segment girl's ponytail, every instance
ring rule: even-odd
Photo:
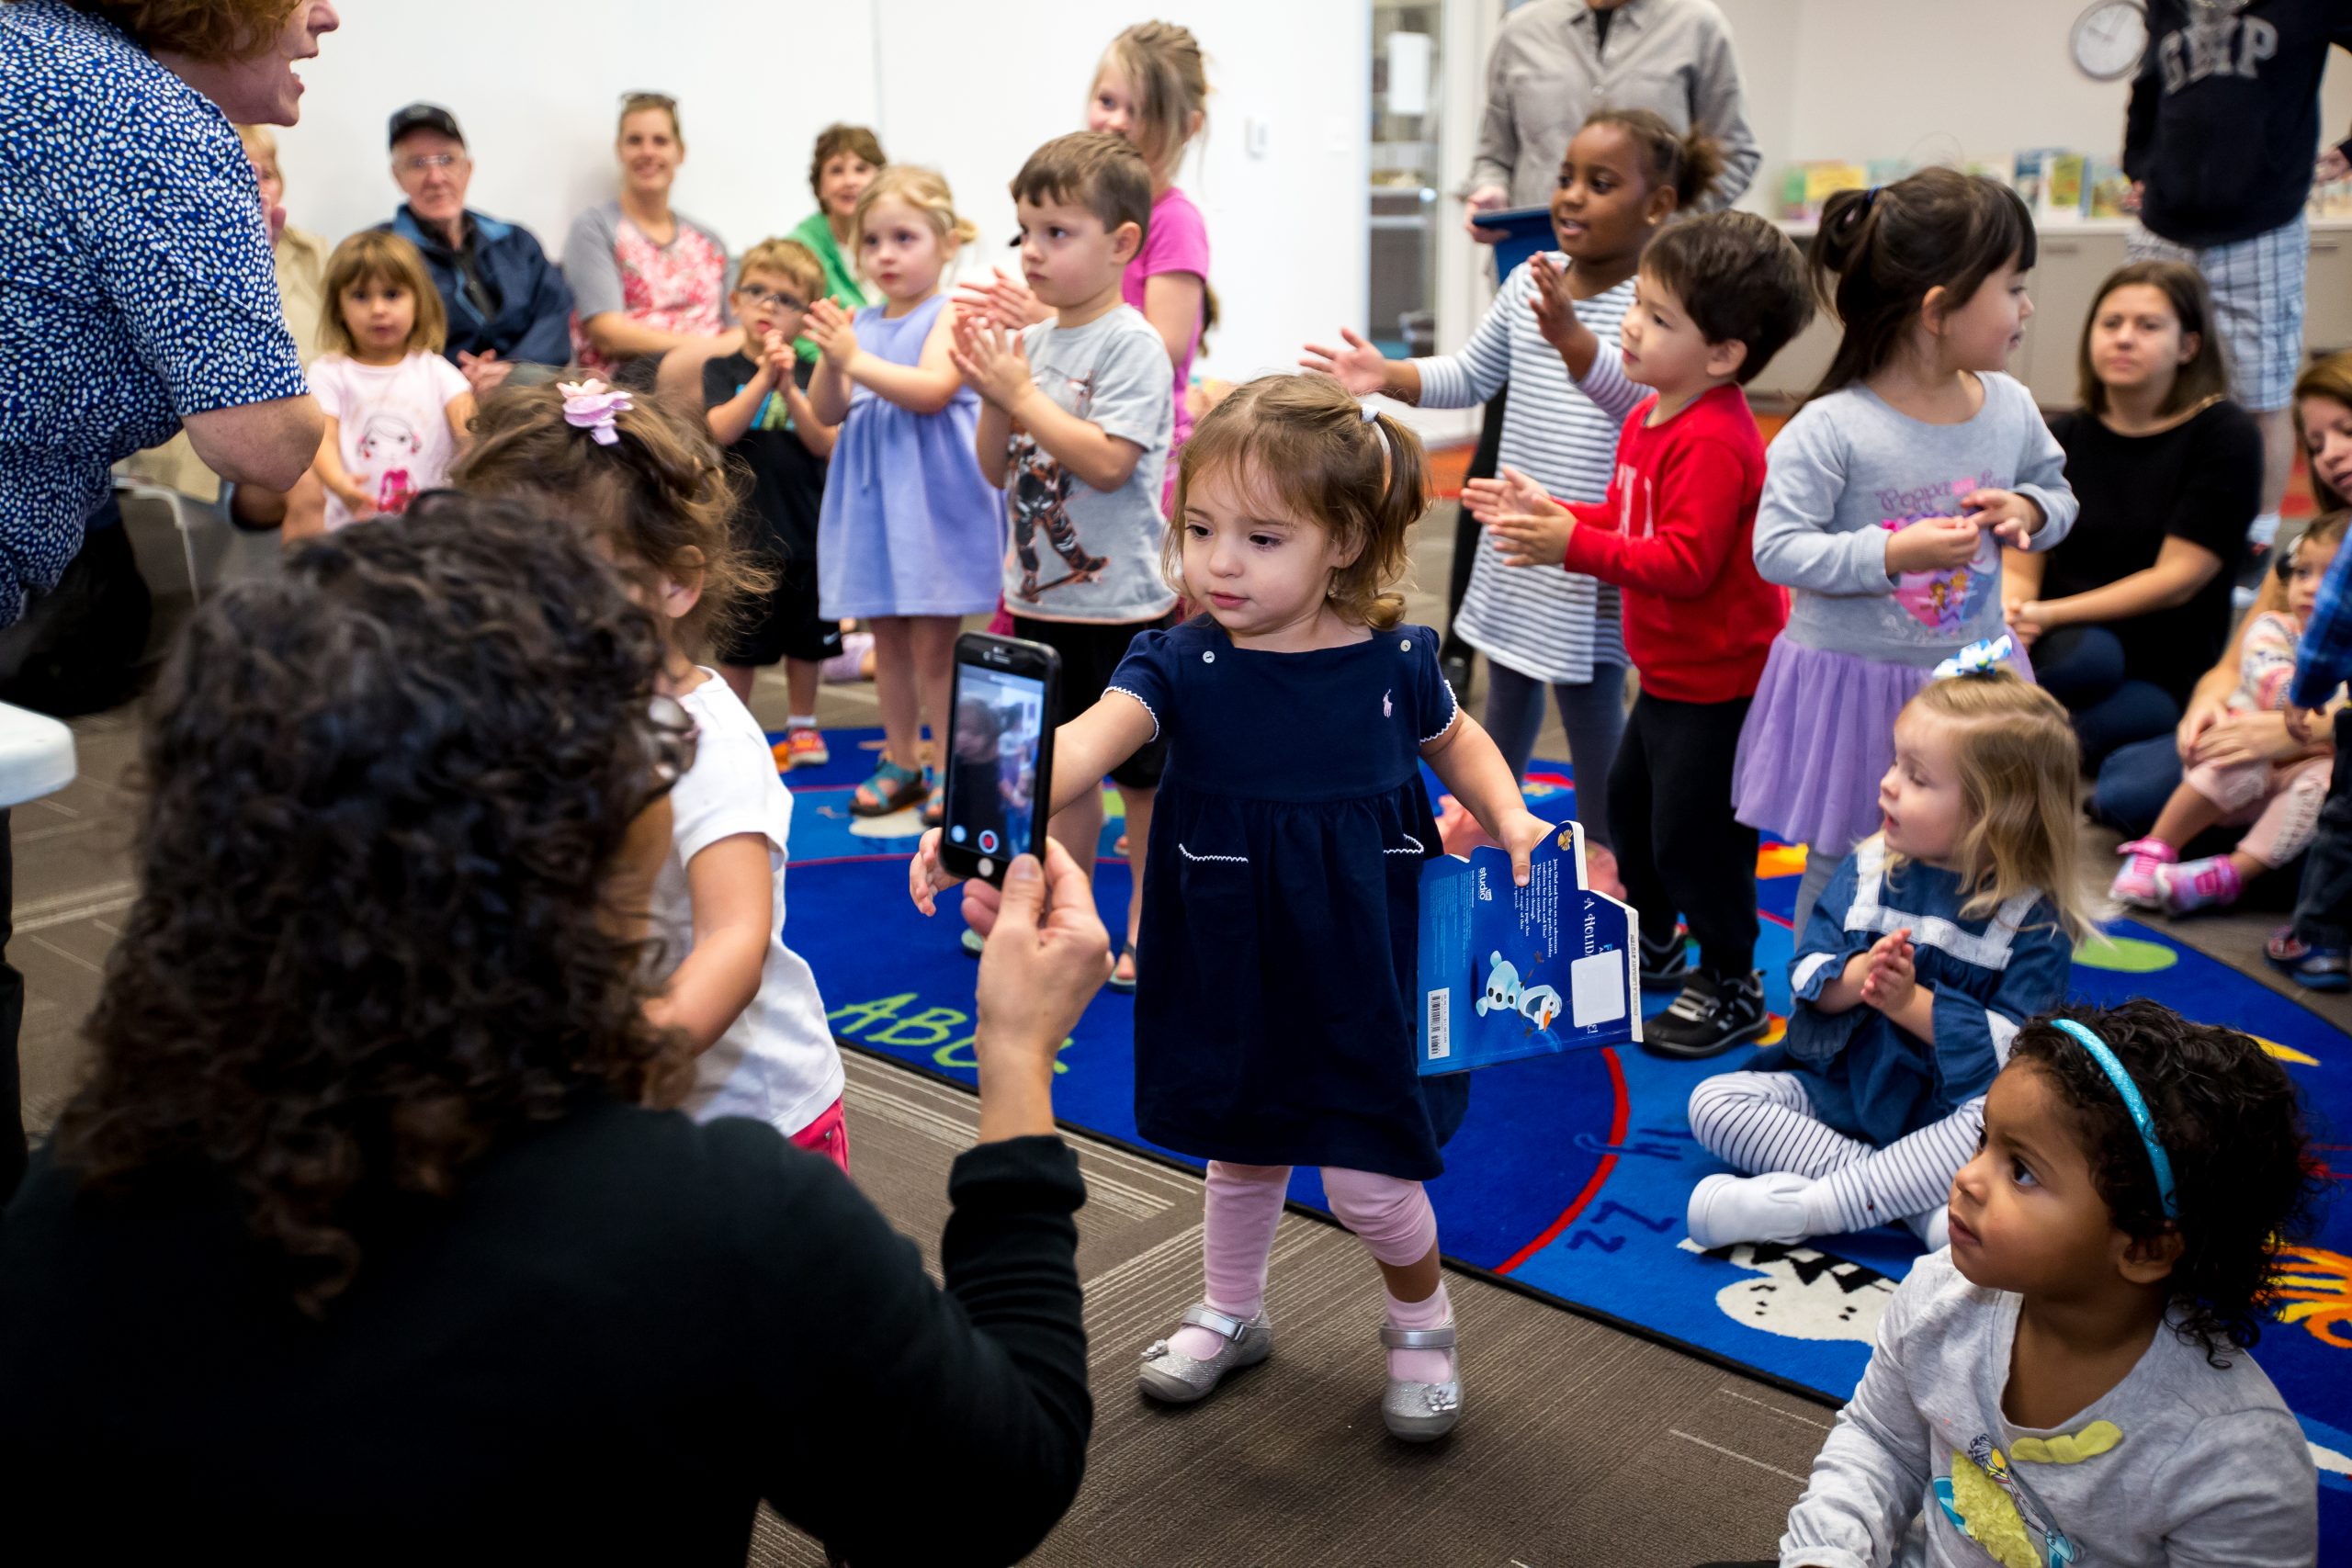
[[[1399,549],[1428,505],[1429,469],[1425,451],[1416,434],[1395,416],[1365,407],[1366,423],[1385,448],[1384,486],[1373,514],[1363,556],[1376,556],[1383,541],[1394,541]],[[1375,580],[1363,585],[1363,622],[1377,632],[1391,629],[1401,622],[1407,605],[1403,594]],[[1354,572],[1352,567],[1341,574],[1343,582]],[[1340,598],[1340,584],[1335,584],[1334,598]]]
[[[1839,281],[1866,250],[1869,239],[1867,231],[1878,192],[1874,187],[1865,190],[1845,190],[1833,193],[1825,200],[1815,240],[1807,252],[1807,276],[1815,296],[1824,310],[1835,310]]]
[[[1679,174],[1676,183],[1679,208],[1692,209],[1715,185],[1727,165],[1722,143],[1707,133],[1703,126],[1695,125],[1679,141]]]

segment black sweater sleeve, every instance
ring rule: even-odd
[[[740,1341],[735,1359],[749,1379],[754,1443],[768,1453],[760,1488],[777,1510],[860,1568],[1012,1563],[1035,1548],[1066,1511],[1081,1477],[1091,1421],[1073,1215],[1086,1196],[1073,1152],[1057,1137],[1029,1137],[978,1145],[957,1158],[948,1184],[953,1209],[943,1238],[944,1292],[924,1274],[917,1252],[839,1172],[792,1152],[794,1201],[748,1215],[740,1266],[746,1289],[731,1314]],[[875,1484],[883,1472],[921,1479],[919,1496],[893,1498]]]

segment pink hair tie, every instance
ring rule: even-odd
[[[593,378],[582,383],[560,383],[557,389],[563,395],[565,422],[573,427],[588,431],[596,445],[614,446],[618,438],[615,422],[616,413],[634,408],[630,393],[611,388],[600,379]]]

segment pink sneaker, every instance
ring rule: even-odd
[[[2129,858],[2110,886],[2109,897],[2119,903],[2143,909],[2160,909],[2165,906],[2157,880],[2159,870],[2175,864],[2178,858],[2176,848],[2154,838],[2143,838],[2119,846],[2118,854]]]
[[[2227,906],[2235,902],[2243,892],[2242,878],[2233,862],[2225,854],[2157,868],[2154,878],[2165,908],[2175,916],[2211,907]]]

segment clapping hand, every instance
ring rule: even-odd
[[[1300,366],[1310,372],[1335,378],[1350,393],[1360,398],[1382,392],[1385,386],[1386,360],[1380,351],[1356,332],[1344,327],[1340,332],[1345,346],[1338,349],[1316,344],[1306,344]]]
[[[478,355],[460,350],[457,366],[478,399],[487,397],[503,384],[514,368],[513,363],[501,360],[494,350],[486,350]]]
[[[1909,1004],[1917,989],[1914,944],[1907,926],[1882,937],[1869,951],[1870,967],[1861,983],[1861,1001],[1886,1015],[1900,1011]]]
[[[1023,393],[1034,385],[1020,333],[978,316],[959,313],[955,320],[950,358],[958,374],[988,404],[1008,412]]]
[[[1520,470],[1506,466],[1497,479],[1470,480],[1464,488],[1464,503],[1487,529],[1497,549],[1511,567],[1558,566],[1565,561],[1568,542],[1577,525],[1572,513],[1550,497],[1542,486]]]
[[[816,344],[824,358],[844,372],[860,351],[851,315],[830,297],[812,303],[807,314],[803,332]]]
[[[1000,267],[992,267],[993,279],[986,281],[964,281],[954,302],[959,316],[978,316],[1012,332],[1052,318],[1052,313],[1023,283],[1009,276]]]
[[[776,331],[772,329],[765,333],[760,367],[761,374],[772,378],[778,386],[792,383],[797,364],[797,355],[791,343]]]

